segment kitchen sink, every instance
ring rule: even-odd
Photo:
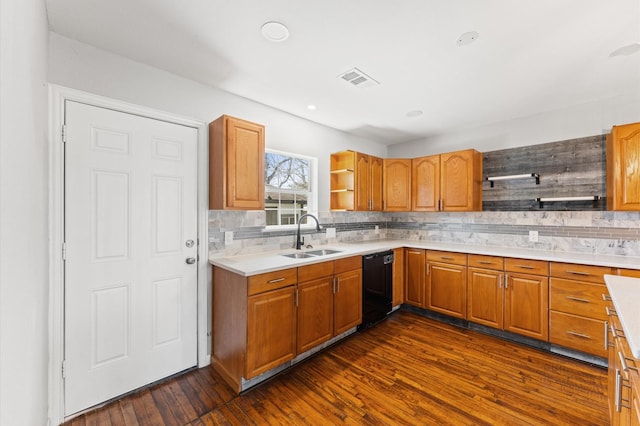
[[[312,250],[305,253],[310,254],[316,256],[321,256],[333,254],[342,252],[341,250],[325,249],[322,249],[318,250]]]
[[[309,254],[305,252],[296,252],[298,253],[282,254],[282,256],[283,256],[296,259],[305,258],[315,257],[315,255]]]

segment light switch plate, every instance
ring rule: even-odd
[[[226,231],[224,232],[225,238],[225,244],[229,244],[233,243],[233,231]]]
[[[336,236],[336,228],[326,228],[326,238],[335,238]]]
[[[538,237],[538,231],[534,231],[530,230],[529,233],[529,241],[532,242],[538,242],[539,238]]]

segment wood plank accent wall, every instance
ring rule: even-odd
[[[534,178],[495,181],[493,189],[488,181],[483,180],[483,211],[593,210],[606,210],[606,153],[605,135],[594,136],[483,153],[483,179],[489,176],[502,176],[535,173],[540,174],[540,182],[538,186]],[[534,199],[541,197],[571,197],[600,195],[601,200],[595,203],[591,201],[554,202],[544,203],[542,209]]]

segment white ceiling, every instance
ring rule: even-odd
[[[46,0],[51,31],[236,94],[310,120],[388,144],[397,143],[567,107],[622,94],[630,90],[640,90],[640,55],[608,57],[613,50],[640,41],[640,0],[378,0]],[[289,40],[278,44],[263,39],[260,29],[266,21],[282,21],[290,30]],[[336,77],[355,66],[382,84],[368,88],[357,88]],[[480,35],[477,41],[461,48],[455,44],[460,34],[476,30]],[[410,118],[405,115],[410,111],[423,110],[422,116]],[[308,103],[318,106],[314,112],[307,109]]]

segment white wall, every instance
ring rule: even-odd
[[[423,139],[390,146],[388,152],[389,157],[397,158],[422,156],[472,148],[484,152],[590,136],[608,133],[612,126],[640,121],[640,87],[630,87],[628,94],[578,105],[567,109],[550,111],[536,115],[497,123],[481,127],[466,129],[448,134],[438,135]]]
[[[379,156],[386,156],[386,146],[368,141],[294,116],[275,109],[169,73],[58,35],[50,33],[49,81],[53,83],[200,120],[207,123],[223,114],[227,114],[266,125],[266,144],[267,148],[297,153],[318,158],[319,211],[329,210],[329,152],[351,149]]]
[[[48,302],[47,149],[47,89],[48,25],[44,0],[1,0],[0,5],[0,425],[43,425],[47,423]]]

